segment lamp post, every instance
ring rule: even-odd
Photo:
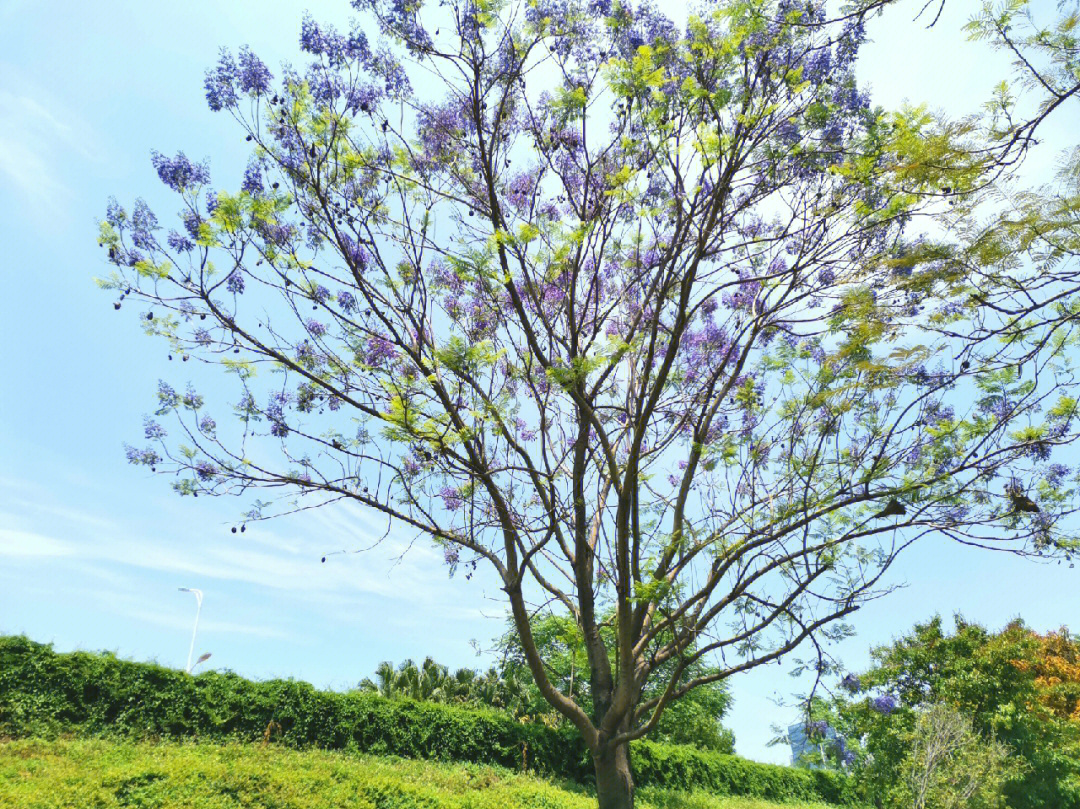
[[[182,592],[190,592],[195,596],[197,603],[197,609],[186,669],[187,673],[191,674],[192,666],[192,659],[196,636],[203,595],[202,591],[198,589],[182,587],[177,589]]]

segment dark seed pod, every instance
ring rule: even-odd
[[[117,302],[114,303],[114,308],[115,310],[119,310],[121,307],[121,303]]]
[[[246,525],[241,525],[240,530],[241,534],[242,533],[246,531]]]
[[[324,563],[326,562],[326,558],[324,555],[321,560],[322,563]]]
[[[237,529],[234,525],[231,529],[231,533],[235,534],[236,532],[237,534]]]

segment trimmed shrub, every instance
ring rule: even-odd
[[[250,681],[232,673],[206,672],[195,676],[155,664],[124,661],[109,653],[58,653],[23,636],[0,636],[0,735],[50,738],[63,733],[144,739],[173,738],[251,742],[269,739],[294,748],[320,748],[441,761],[462,761],[494,765],[587,782],[594,776],[588,751],[574,730],[520,722],[502,712],[386,698],[367,693],[319,691],[309,684],[291,680]],[[761,764],[729,755],[704,752],[692,747],[642,741],[631,745],[635,780],[641,785],[687,790],[703,789],[721,794],[754,796],[776,800],[821,800],[837,803],[847,800],[846,780],[834,773]]]

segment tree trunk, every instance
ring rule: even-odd
[[[634,786],[629,757],[629,745],[624,744],[615,749],[606,745],[593,756],[596,776],[596,785],[599,809],[634,809]]]

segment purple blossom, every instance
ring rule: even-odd
[[[161,457],[153,450],[149,448],[142,450],[136,448],[129,445],[125,445],[125,451],[126,457],[129,463],[139,465],[154,466],[161,463]]]
[[[1024,453],[1036,461],[1044,461],[1049,460],[1051,453],[1051,445],[1044,441],[1033,441],[1028,443],[1025,448]]]
[[[167,240],[170,247],[179,252],[188,252],[194,248],[194,244],[190,239],[174,230],[171,230]]]
[[[239,49],[239,85],[242,92],[259,95],[268,91],[273,77],[267,67],[246,44]]]
[[[261,165],[258,161],[253,159],[247,165],[245,169],[241,186],[241,190],[254,196],[264,192],[263,177]]]
[[[450,511],[455,511],[462,507],[463,502],[458,490],[447,485],[440,491],[438,496],[442,498],[445,508]]]
[[[226,289],[231,293],[235,295],[243,294],[245,287],[245,281],[243,275],[239,269],[235,269],[227,278],[226,283]]]
[[[1057,463],[1049,465],[1046,469],[1046,480],[1049,486],[1057,488],[1061,483],[1062,479],[1069,473],[1069,468],[1062,464]]]
[[[305,13],[302,20],[300,38],[300,46],[303,51],[316,55],[322,54],[325,46],[325,42],[323,34],[318,24],[309,13]]]
[[[193,239],[198,239],[200,234],[200,227],[202,223],[201,217],[195,211],[185,211],[182,215],[184,226],[189,235]]]
[[[153,232],[158,229],[158,222],[155,215],[144,200],[137,199],[131,216],[132,230],[132,241],[137,248],[152,249],[157,245],[153,236]]]
[[[162,380],[159,380],[157,394],[159,405],[159,415],[170,409],[174,408],[179,404],[180,398],[174,389]]]
[[[209,171],[206,163],[194,163],[188,159],[182,151],[178,151],[174,158],[169,158],[156,151],[151,151],[151,161],[162,182],[170,188],[179,192],[192,186],[206,185],[210,180]]]
[[[212,340],[212,336],[208,330],[200,327],[194,333],[194,338],[196,343],[202,346],[207,346],[211,344]]]
[[[344,257],[352,264],[357,267],[362,271],[366,269],[370,260],[370,256],[364,247],[357,242],[350,236],[346,234],[343,238]]]
[[[216,431],[216,421],[209,415],[204,415],[199,422],[199,428],[203,433],[212,434]]]
[[[899,704],[898,700],[893,695],[884,695],[875,697],[870,700],[870,707],[879,714],[888,715],[895,711]]]
[[[199,480],[204,482],[213,480],[218,475],[218,468],[211,462],[204,460],[200,460],[195,464],[194,469]]]
[[[843,688],[851,693],[857,693],[861,687],[860,679],[854,673],[849,673],[841,680],[840,684]]]
[[[350,292],[343,290],[338,293],[337,298],[338,305],[344,312],[349,313],[353,312],[356,308],[356,299]]]
[[[309,319],[305,324],[308,332],[314,337],[318,338],[326,334],[326,327],[321,323],[313,319]]]
[[[538,431],[534,429],[532,430],[528,429],[528,423],[523,419],[519,417],[516,421],[515,425],[517,429],[520,439],[527,442],[533,441],[536,438]]]
[[[197,393],[190,383],[187,386],[182,402],[185,407],[195,410],[200,409],[203,405],[203,397]]]
[[[159,424],[149,417],[144,417],[144,436],[148,439],[163,439],[167,434],[166,430]]]
[[[204,84],[208,105],[212,111],[218,111],[235,106],[238,100],[236,89],[236,84],[239,78],[239,72],[235,61],[227,49],[222,47],[216,67],[207,70],[205,75]]]
[[[364,361],[371,366],[377,366],[388,360],[392,360],[396,355],[396,350],[393,343],[381,337],[373,337],[368,340],[367,355]]]
[[[106,210],[106,221],[115,227],[121,227],[126,220],[126,214],[123,208],[114,197],[111,197],[108,202]]]

